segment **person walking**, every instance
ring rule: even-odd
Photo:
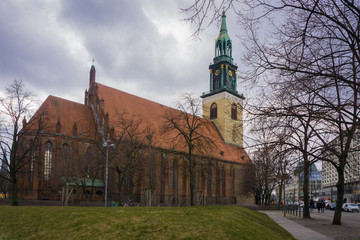
[[[311,197],[310,203],[310,207],[311,213],[313,210],[314,206],[314,202],[312,198]]]
[[[321,200],[317,201],[316,205],[318,212],[319,213],[320,213],[321,207],[321,201],[319,201]]]
[[[325,207],[325,201],[323,200],[321,200],[321,212],[324,213]]]

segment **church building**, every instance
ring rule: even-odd
[[[54,96],[49,96],[34,115],[45,114],[46,122],[36,143],[29,153],[29,161],[22,171],[18,183],[19,199],[48,199],[65,201],[70,198],[78,200],[104,201],[106,195],[108,201],[126,202],[130,199],[137,205],[146,206],[190,205],[192,195],[194,205],[225,204],[254,204],[254,166],[243,147],[243,119],[242,110],[244,97],[237,90],[237,68],[232,59],[232,42],[227,32],[225,11],[223,12],[220,33],[215,42],[215,56],[210,67],[210,90],[202,95],[203,113],[202,117],[192,115],[102,84],[97,82],[95,65],[91,66],[88,88],[85,92],[84,103],[78,103]],[[207,140],[190,144],[191,156],[184,139],[176,138],[179,134],[176,129],[165,132],[164,127],[169,120],[168,116],[179,116],[182,114],[187,119],[195,119],[203,125],[197,134]],[[34,141],[33,136],[29,134],[27,142]]]

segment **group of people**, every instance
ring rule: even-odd
[[[319,214],[321,212],[323,213],[325,209],[325,203],[322,199],[317,202],[315,202],[312,198],[310,201],[310,207],[311,213],[316,206],[317,209]]]

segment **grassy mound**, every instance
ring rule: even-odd
[[[266,215],[238,206],[217,206],[195,207],[155,207],[151,208],[139,207],[124,208],[120,207],[111,208],[89,207],[22,207],[0,206],[0,239],[118,239],[257,239],[295,239]]]

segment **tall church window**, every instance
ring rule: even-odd
[[[47,181],[50,179],[51,173],[51,169],[53,154],[53,146],[50,141],[49,141],[45,143],[44,167],[44,180]]]
[[[207,193],[209,197],[212,193],[212,170],[210,166],[209,167],[207,171]]]
[[[216,196],[219,197],[220,195],[220,171],[218,167],[216,170]]]
[[[176,159],[173,160],[172,175],[172,191],[174,195],[174,197],[172,201],[172,204],[177,204],[178,202],[178,160]]]
[[[35,153],[34,144],[32,140],[30,140],[29,143],[29,147],[30,147],[28,155],[29,171],[29,181],[32,182],[33,178],[34,169]]]
[[[166,161],[167,163],[166,154],[164,153],[162,153],[161,161],[160,172],[160,203],[164,203],[165,201],[165,193],[166,175]]]
[[[216,103],[212,103],[210,109],[210,119],[216,119],[217,117],[217,105]]]
[[[231,107],[231,119],[236,120],[237,120],[237,108],[236,104],[232,104]]]
[[[222,195],[225,196],[226,194],[226,184],[225,175],[225,171],[224,166],[221,171],[221,183]]]
[[[178,177],[178,160],[176,159],[173,160],[172,175],[172,188],[174,193],[177,192],[177,187],[178,183],[177,185]]]
[[[90,175],[92,175],[92,167],[95,163],[94,164],[95,158],[95,154],[94,149],[90,146],[86,149],[85,154],[84,168],[85,166],[86,168],[86,178],[95,177]],[[125,178],[124,184],[125,186],[129,186],[129,178]]]
[[[69,165],[68,161],[69,151],[69,145],[65,143],[64,145],[63,143],[62,150],[62,158],[63,164],[66,170],[68,167],[68,163]]]

